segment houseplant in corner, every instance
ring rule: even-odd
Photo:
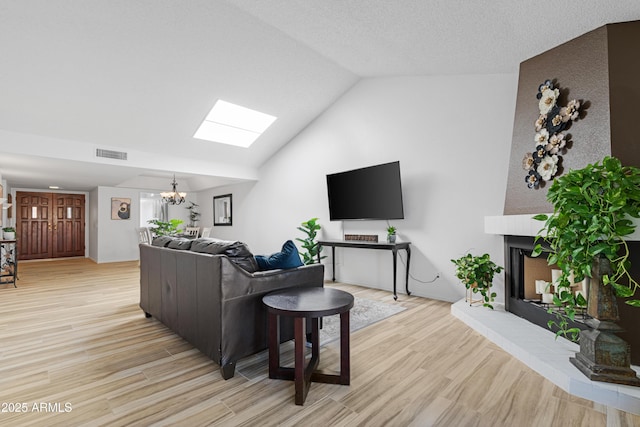
[[[547,194],[547,200],[553,204],[554,210],[552,215],[535,215],[535,219],[546,222],[537,237],[533,257],[548,250],[548,263],[557,265],[562,272],[554,298],[554,304],[562,309],[554,311],[558,316],[574,319],[576,307],[585,302],[581,295],[571,293],[569,277],[573,274],[575,283],[583,280],[585,276],[590,278],[587,306],[587,313],[590,318],[584,322],[592,329],[580,331],[580,352],[570,361],[592,380],[611,382],[639,386],[640,381],[630,367],[630,356],[629,345],[614,334],[619,329],[615,322],[619,320],[616,295],[627,299],[626,303],[640,308],[640,300],[633,298],[640,286],[630,275],[629,249],[625,238],[634,232],[635,225],[630,218],[640,218],[640,169],[623,165],[615,157],[606,157],[601,161],[577,170],[572,170],[554,180]],[[566,323],[562,318],[557,325],[561,328],[557,334],[577,334],[576,330],[566,329]],[[547,246],[543,248],[541,241],[547,242]]]
[[[296,238],[296,240],[302,243],[302,247],[306,251],[301,253],[304,265],[309,265],[318,262],[318,256],[322,249],[316,240],[317,233],[321,228],[320,224],[317,223],[318,218],[311,218],[311,219],[302,223],[296,228],[306,234],[306,238]]]
[[[490,259],[490,255],[485,253],[481,256],[475,256],[469,253],[457,259],[453,259],[450,261],[456,265],[455,276],[460,279],[467,289],[468,296],[467,300],[471,303],[471,297],[473,293],[480,293],[482,296],[483,306],[493,309],[492,303],[496,297],[496,293],[491,291],[492,282],[495,275],[502,271],[503,267],[497,265]]]

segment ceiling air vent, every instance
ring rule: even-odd
[[[120,160],[127,160],[127,153],[125,152],[113,151],[114,150],[98,149],[100,148],[96,149],[96,156],[106,158]]]

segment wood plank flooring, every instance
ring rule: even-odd
[[[381,300],[407,307],[406,311],[351,334],[351,386],[313,383],[303,408],[293,403],[293,382],[268,379],[266,351],[240,361],[234,378],[224,382],[217,365],[154,319],[146,319],[139,307],[138,262],[97,264],[85,259],[21,263],[17,290],[8,284],[0,287],[0,426],[155,425],[276,426],[597,426],[614,425],[640,426],[640,417],[608,409],[565,393],[450,315],[449,303],[402,295],[395,303],[390,292],[350,285],[330,284],[364,298]],[[321,349],[321,368],[338,369],[339,348],[336,341]],[[282,361],[291,360],[293,346],[286,343]]]

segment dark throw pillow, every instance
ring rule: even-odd
[[[299,267],[303,265],[300,258],[297,248],[290,239],[283,244],[281,251],[268,256],[256,255],[255,258],[258,264],[259,270],[287,269]]]

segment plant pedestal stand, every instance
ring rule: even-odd
[[[571,363],[576,366],[579,370],[591,380],[636,386],[640,386],[640,378],[636,377],[636,372],[630,368],[630,347],[628,343],[617,336],[613,332],[620,332],[622,329],[600,329],[600,327],[613,325],[601,325],[608,322],[602,322],[591,330],[585,330],[580,332],[580,351],[575,358],[570,358]],[[586,323],[593,327],[591,323],[596,319],[591,319]]]
[[[480,295],[480,299],[473,299],[474,292],[472,291],[478,286],[476,285],[472,285],[466,289],[465,300],[465,302],[468,302],[470,306],[477,303],[483,303],[483,299],[481,294],[478,295]]]
[[[593,329],[580,331],[580,351],[574,358],[570,358],[571,363],[577,367],[582,373],[592,380],[635,386],[640,386],[640,380],[634,370],[630,368],[630,345],[613,333],[623,331],[615,322],[619,319],[617,303],[613,287],[603,285],[601,277],[606,274],[611,274],[609,261],[605,258],[597,258],[593,263],[587,312],[592,318],[584,322]]]

